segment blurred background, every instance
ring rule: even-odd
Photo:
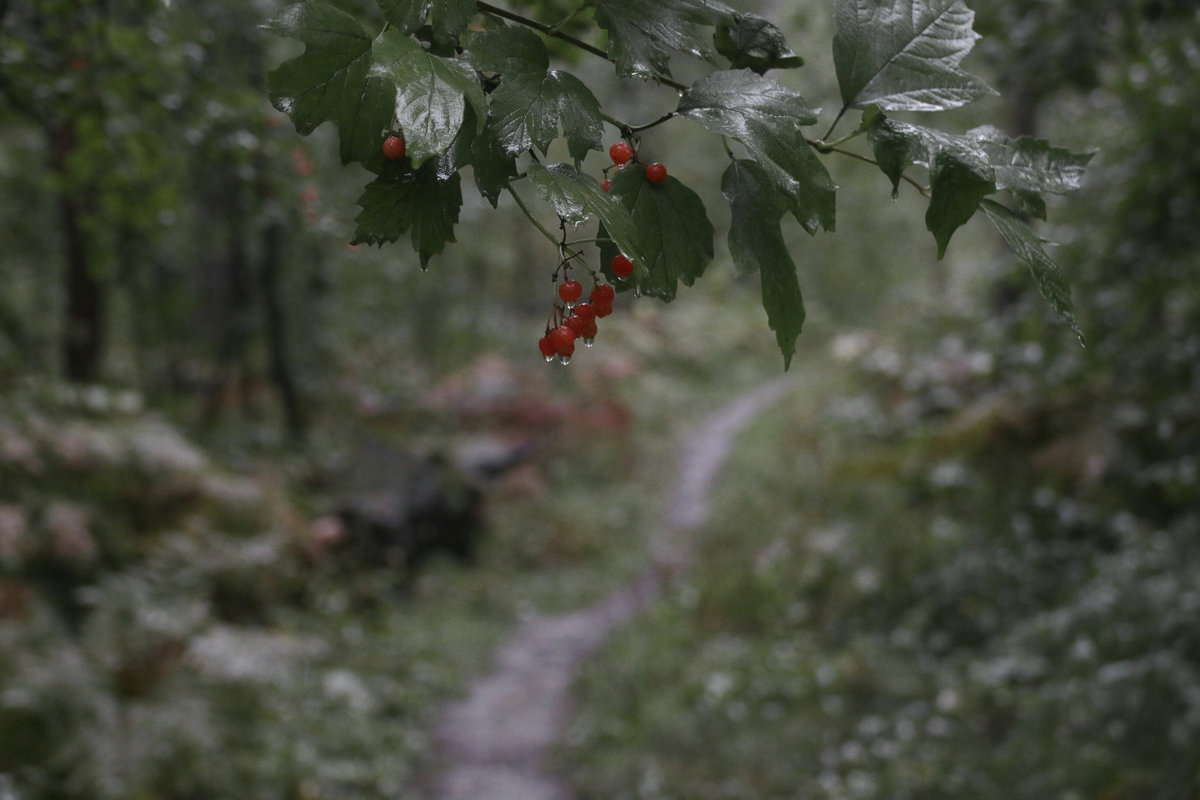
[[[678,447],[710,410],[779,375],[783,366],[759,303],[758,277],[735,275],[719,233],[717,263],[673,304],[622,295],[596,341],[565,369],[537,354],[557,254],[511,207],[468,196],[453,244],[423,274],[406,240],[380,250],[347,246],[366,172],[341,166],[330,129],[302,139],[265,99],[265,73],[297,50],[258,28],[283,6],[273,0],[37,0],[0,6],[0,800],[206,798],[418,798],[435,763],[429,732],[442,704],[489,663],[493,645],[525,614],[582,607],[639,574],[677,468]],[[1096,155],[1083,192],[1055,200],[1043,231],[1071,282],[1086,348],[1046,309],[1029,276],[981,224],[961,229],[941,263],[912,192],[893,202],[882,174],[850,159],[828,163],[840,190],[838,234],[790,233],[809,316],[791,367],[797,387],[738,438],[695,543],[693,569],[584,668],[577,709],[555,758],[581,798],[1064,798],[1194,800],[1200,796],[1200,264],[1200,159],[1194,143],[1200,90],[1200,14],[1191,0],[1013,0],[975,4],[981,40],[967,65],[1000,90],[1000,98],[927,122],[955,133],[986,123]],[[829,4],[746,1],[737,8],[778,20],[807,66],[776,77],[804,94],[827,126],[836,110]],[[728,218],[718,191],[720,146],[680,120],[644,133],[642,151],[699,191],[719,232]],[[572,63],[617,117],[643,123],[674,107],[670,90],[616,82],[605,63]],[[515,7],[551,20],[570,10],[527,1]],[[336,3],[372,24],[373,2]]]

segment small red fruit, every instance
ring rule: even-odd
[[[656,185],[663,183],[667,176],[667,170],[663,164],[656,162],[649,164],[646,168],[646,177],[649,182]]]
[[[634,270],[633,262],[629,258],[623,254],[618,254],[612,259],[611,266],[613,272],[616,277],[621,279],[626,278],[632,274]]]
[[[590,301],[593,305],[607,305],[611,306],[615,297],[615,290],[610,284],[604,283],[598,283],[592,289],[589,297]]]
[[[596,311],[594,306],[587,302],[576,304],[573,310],[573,317],[577,317],[585,322],[590,322],[594,320],[596,316]]]
[[[547,335],[554,346],[556,353],[561,356],[569,356],[573,354],[575,347],[575,341],[577,334],[567,325],[563,324],[556,328]]]
[[[538,343],[539,350],[547,361],[552,360],[557,353],[555,344],[551,341],[551,337],[548,333],[540,339]]]
[[[404,158],[406,148],[404,140],[397,136],[390,136],[383,141],[382,149],[384,157],[389,160],[398,160]]]
[[[588,323],[580,317],[573,315],[565,320],[563,324],[570,328],[577,336],[582,336],[585,328]]]
[[[623,140],[615,143],[610,147],[609,153],[612,160],[616,165],[624,165],[633,157],[634,153],[633,149],[628,142]]]
[[[568,279],[559,285],[558,292],[560,298],[569,305],[574,304],[582,295],[582,286],[579,282],[572,279]]]
[[[596,312],[596,318],[602,318],[608,316],[613,312],[613,307],[611,302],[601,303],[596,301],[594,305]]]
[[[585,345],[590,346],[592,342],[595,338],[598,332],[598,327],[594,319],[591,321],[586,323],[579,336],[584,339]]]
[[[601,187],[604,192],[609,192],[611,184],[610,185],[610,180],[606,179],[601,183]]]

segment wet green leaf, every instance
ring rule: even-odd
[[[974,14],[961,0],[838,0],[835,8],[834,62],[843,101],[847,107],[860,107],[873,103],[886,110],[934,111],[954,108],[996,93],[980,79],[960,69],[960,63],[972,48],[978,36],[972,29]]]
[[[719,26],[714,35],[714,43],[719,53],[729,59],[731,68],[736,69],[748,68],[760,75],[771,69],[794,68],[804,65],[804,59],[794,53],[788,45],[782,31],[770,21],[752,14],[735,14],[732,24]]]
[[[726,169],[722,181],[722,193],[730,204],[732,217],[728,237],[728,245],[738,271],[744,273],[760,271],[762,301],[770,327],[775,333],[787,369],[795,352],[795,342],[801,332],[805,317],[805,310],[796,270],[781,230],[781,218],[792,209],[790,200],[778,190],[771,178],[754,161],[736,160]]]
[[[465,106],[470,104],[481,127],[487,112],[482,89],[475,71],[463,61],[431,55],[416,41],[395,30],[389,30],[380,35],[374,44],[375,64],[372,74],[385,78],[397,87],[395,95],[395,115],[404,133],[409,157],[417,167],[429,158],[440,155],[451,146],[465,118]]]
[[[714,230],[698,195],[671,175],[663,183],[655,185],[646,180],[644,169],[637,166],[624,169],[611,179],[611,192],[627,211],[635,230],[635,241],[642,260],[634,259],[637,270],[634,277],[637,287],[642,293],[668,301],[674,299],[679,281],[689,286],[701,275],[713,257]],[[617,248],[630,255],[618,239]]]
[[[373,55],[372,42],[354,18],[324,3],[307,2],[290,6],[266,26],[278,34],[304,42],[306,48],[301,55],[282,64],[268,74],[268,90],[273,106],[290,116],[298,132],[305,136],[327,120],[338,127],[340,156],[343,163],[368,160],[377,153],[385,129],[391,120],[393,85],[379,76],[369,76]]]
[[[628,209],[611,194],[605,192],[593,178],[566,164],[542,165],[534,161],[529,166],[527,173],[542,199],[551,204],[558,215],[570,224],[578,225],[593,217],[598,219],[620,250],[630,258],[638,269],[648,269],[648,262],[639,243],[639,237]]]
[[[673,51],[708,60],[714,57],[710,35],[702,31],[701,26],[727,25],[732,22],[733,12],[722,4],[705,0],[592,0],[597,24],[609,33],[609,54],[621,76],[670,77],[669,61]]]
[[[1070,286],[1063,272],[1047,254],[1042,246],[1042,241],[1027,223],[1007,208],[989,199],[981,202],[982,210],[1021,260],[1028,266],[1043,297],[1083,343],[1084,337],[1074,316]]]
[[[453,229],[457,222],[462,202],[460,176],[456,173],[444,180],[439,178],[434,163],[395,181],[380,176],[366,186],[357,203],[363,209],[356,218],[356,228],[352,243],[380,245],[394,242],[410,230],[413,248],[418,254],[422,269],[427,267],[432,257],[444,250],[444,245],[455,241]]]
[[[821,227],[833,231],[836,217],[836,188],[823,164],[808,144],[801,128],[816,123],[817,117],[800,95],[771,79],[757,75],[748,70],[713,72],[698,81],[682,95],[677,113],[700,124],[709,131],[735,139],[745,146],[755,160],[793,201],[792,212],[810,233]]]

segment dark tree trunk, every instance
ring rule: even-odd
[[[306,430],[306,421],[302,403],[292,373],[287,351],[286,321],[280,296],[279,276],[282,263],[283,227],[272,222],[263,230],[261,262],[259,273],[261,293],[265,316],[265,331],[270,362],[271,379],[279,396],[284,416],[284,422],[287,433],[292,442],[298,443],[303,440]]]
[[[103,286],[96,276],[84,227],[84,220],[88,212],[85,198],[73,195],[69,187],[60,190],[59,207],[66,261],[65,284],[65,315],[62,345],[65,375],[71,382],[92,382],[99,379],[104,340],[105,300]],[[75,146],[74,131],[68,127],[52,132],[53,164],[56,174],[65,175],[67,160]]]

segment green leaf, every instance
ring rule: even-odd
[[[996,190],[988,169],[981,173],[978,165],[962,159],[949,149],[938,153],[930,170],[931,196],[925,219],[927,228],[934,236],[938,246],[938,259],[943,258],[950,239],[953,233],[973,216],[983,198]]]
[[[512,26],[472,34],[469,43],[469,57],[473,66],[482,72],[495,73],[507,78],[538,76],[546,73],[550,65],[548,52],[542,39],[534,32],[526,28]]]
[[[786,371],[795,352],[795,342],[801,331],[806,315],[795,266],[783,237],[780,223],[782,216],[790,211],[790,200],[778,191],[771,178],[754,161],[734,160],[726,170],[722,179],[722,193],[730,204],[732,217],[728,237],[728,245],[737,270],[743,274],[758,270],[761,275],[762,302],[784,358]]]
[[[708,60],[714,57],[710,43],[711,37],[702,33],[699,26],[729,25],[732,21],[734,12],[714,0],[591,0],[597,24],[609,33],[609,55],[621,76],[656,77],[670,77],[669,62],[673,51]]]
[[[466,28],[475,10],[475,0],[378,0],[378,4],[388,22],[397,27],[407,34],[414,34],[424,25],[428,24],[436,39],[443,42],[457,39],[458,35]]]
[[[509,154],[515,154],[536,146],[545,155],[562,126],[570,153],[577,163],[591,150],[598,150],[602,147],[603,123],[599,102],[585,84],[569,73],[548,69],[549,55],[542,40],[530,30],[521,28],[505,28],[476,34],[471,40],[471,62],[479,71],[500,74],[500,86],[492,92],[491,112],[497,137]]]
[[[1031,270],[1040,292],[1045,299],[1083,343],[1084,339],[1074,315],[1070,286],[1061,270],[1045,252],[1041,240],[1027,223],[1007,208],[990,200],[983,200],[981,208],[1016,254]]]
[[[451,146],[463,123],[467,103],[474,110],[480,127],[487,114],[484,96],[476,73],[470,66],[459,60],[444,58],[430,54],[416,41],[395,30],[388,30],[381,34],[374,44],[375,58],[374,74],[385,78],[397,87],[395,95],[395,115],[405,136],[408,156],[417,167],[429,158],[439,155]]]
[[[363,209],[356,218],[356,231],[351,243],[380,245],[393,242],[411,230],[412,246],[419,256],[422,269],[427,268],[431,258],[442,251],[446,243],[454,242],[453,228],[457,222],[462,201],[460,176],[456,173],[444,180],[439,178],[435,166],[431,164],[414,173],[409,173],[399,180],[393,180],[380,176],[366,186],[357,203]]]
[[[752,14],[734,14],[732,24],[719,26],[714,35],[714,43],[718,52],[730,60],[731,69],[748,68],[760,75],[771,69],[801,67],[805,60],[793,52],[788,45],[782,31],[770,21]]]
[[[994,170],[997,188],[1034,192],[1067,193],[1080,188],[1086,167],[1095,153],[1076,154],[1062,148],[1052,147],[1048,141],[1025,136],[1015,140],[993,127],[985,126],[968,131],[966,136],[979,142]]]
[[[834,58],[836,73],[845,107],[860,107],[873,103],[886,110],[936,111],[958,107],[995,92],[980,79],[961,70],[959,65],[978,37],[972,29],[974,15],[961,0],[837,0],[835,12]]]
[[[491,129],[489,122],[482,133],[475,137],[472,161],[475,182],[478,190],[496,208],[500,194],[508,185],[510,180],[519,174],[513,157],[507,154]]]
[[[823,164],[808,144],[800,127],[816,123],[817,118],[800,95],[771,79],[757,75],[747,70],[713,72],[700,79],[682,95],[678,109],[679,114],[693,120],[712,132],[738,140],[770,175],[774,181],[793,201],[792,213],[811,234],[821,227],[833,231],[836,217],[836,188]]]
[[[338,127],[340,156],[343,163],[368,160],[377,153],[383,132],[391,120],[393,87],[390,82],[369,74],[373,56],[371,41],[354,18],[330,6],[316,2],[305,2],[288,7],[267,25],[270,30],[306,44],[303,54],[282,64],[268,74],[268,90],[273,106],[290,116],[298,132],[305,136],[325,121],[331,121]]]
[[[636,269],[648,270],[648,262],[639,243],[638,234],[627,208],[603,190],[596,180],[566,164],[553,164],[545,166],[537,162],[531,162],[526,173],[541,197],[555,208],[556,213],[568,223],[578,226],[592,216],[597,217],[619,249],[634,262]]]
[[[626,167],[610,181],[610,191],[627,211],[634,227],[637,250],[644,260],[634,259],[637,270],[634,276],[637,288],[643,294],[657,297],[668,302],[675,297],[678,281],[691,286],[712,260],[714,231],[701,200],[693,191],[670,175],[659,185],[650,184],[641,167]],[[621,250],[633,258],[607,222],[605,226]]]
[[[893,197],[897,194],[899,180],[905,168],[911,163],[929,168],[932,197],[926,225],[937,236],[942,253],[953,231],[974,213],[978,197],[995,191],[994,174],[987,152],[977,139],[950,134],[936,129],[891,120],[881,113],[864,114],[864,122],[878,165],[893,182]]]

